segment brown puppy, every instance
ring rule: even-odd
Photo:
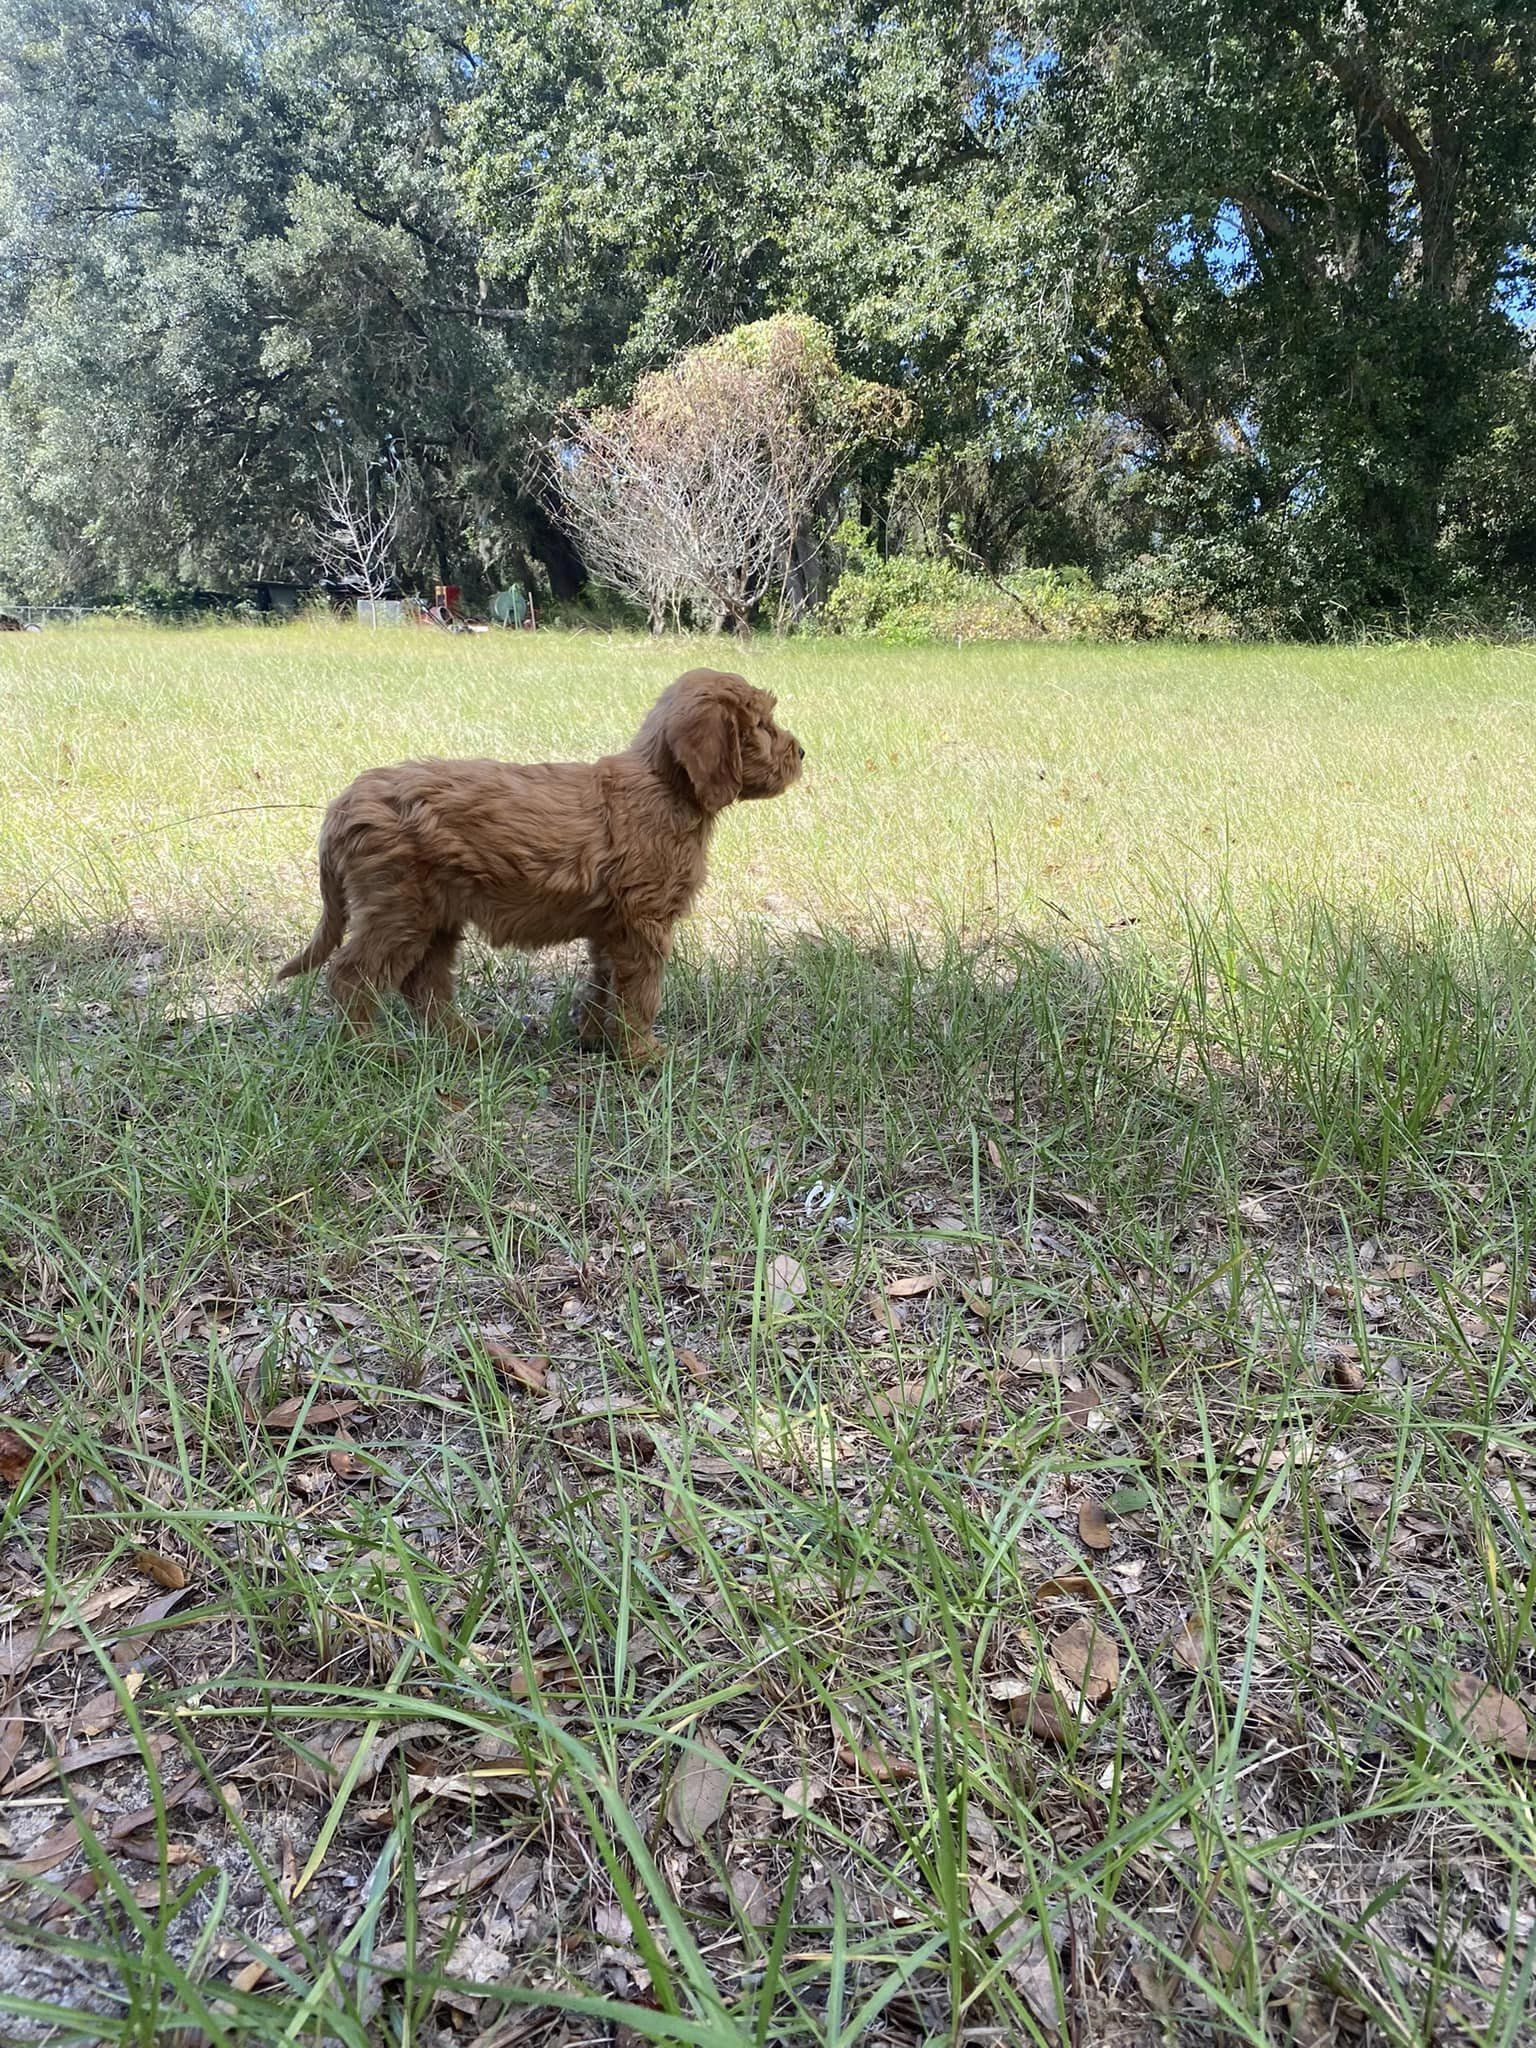
[[[347,941],[330,969],[331,991],[357,1030],[369,1028],[378,994],[397,989],[424,1018],[465,1033],[453,1004],[455,960],[466,925],[473,925],[492,945],[531,948],[583,938],[589,947],[590,973],[575,1010],[578,1034],[585,1045],[610,1040],[633,1059],[654,1055],[653,1027],[676,922],[689,910],[705,878],[707,845],[716,815],[734,800],[778,796],[799,778],[805,750],[773,720],[775,699],[735,675],[700,668],[684,674],[657,700],[630,749],[592,764],[514,765],[485,760],[416,762],[365,772],[330,805],[318,841],[322,918],[309,945],[279,971],[279,980],[311,972]]]

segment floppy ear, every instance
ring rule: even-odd
[[[673,703],[665,732],[671,751],[686,775],[701,809],[711,815],[723,810],[740,795],[742,781],[740,720],[735,702],[723,695],[694,692]]]

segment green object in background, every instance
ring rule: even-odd
[[[528,596],[521,585],[515,584],[495,595],[491,607],[491,614],[497,624],[522,629],[528,615]]]

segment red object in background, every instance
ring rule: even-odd
[[[454,585],[437,585],[435,589],[435,601],[437,605],[451,611],[457,608],[461,595],[461,587]]]

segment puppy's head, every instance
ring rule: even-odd
[[[764,798],[780,794],[799,778],[805,753],[795,736],[775,724],[775,699],[738,675],[698,668],[684,674],[662,695],[647,717],[636,747],[663,773],[669,767],[681,777],[698,808],[710,817],[738,799]]]

